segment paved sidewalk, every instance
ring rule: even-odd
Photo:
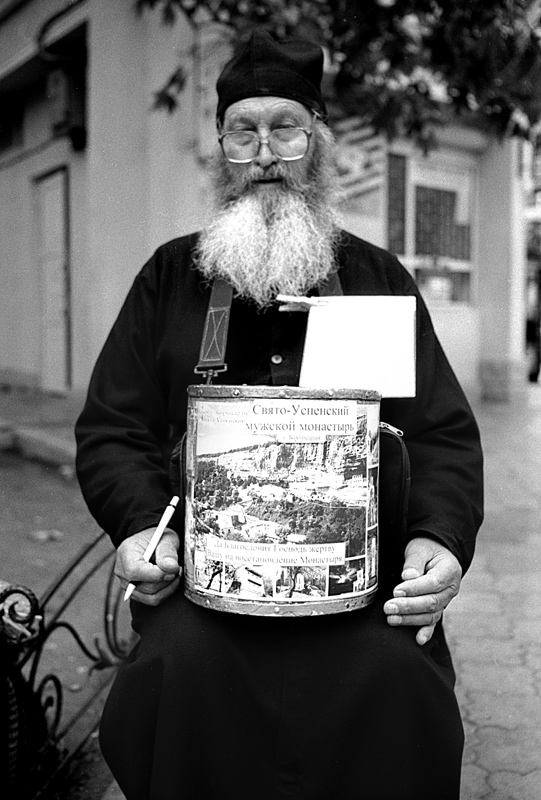
[[[541,386],[534,385],[529,388],[527,405],[519,409],[495,404],[480,405],[476,410],[482,433],[486,462],[486,518],[479,537],[476,556],[462,584],[460,595],[453,601],[446,616],[446,624],[458,676],[458,693],[466,728],[466,748],[462,800],[539,800],[541,796],[541,419]]]
[[[479,538],[476,558],[445,618],[458,676],[458,693],[466,728],[466,745],[462,800],[539,800],[541,796],[541,413],[541,385],[528,388],[528,403],[518,408],[499,404],[484,404],[476,407],[486,458],[486,519]],[[73,424],[83,398],[64,400],[0,392],[0,448],[11,443],[19,447],[28,457],[41,459],[72,471],[74,451]],[[101,800],[122,800],[123,796],[113,782]]]

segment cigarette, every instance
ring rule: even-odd
[[[164,511],[156,529],[153,534],[147,546],[143,555],[143,559],[147,562],[149,562],[154,553],[159,542],[174,512],[179,501],[179,496],[173,496],[167,507]],[[128,600],[135,589],[135,584],[130,582],[125,590],[124,601]]]

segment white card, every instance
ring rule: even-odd
[[[416,298],[412,296],[334,296],[321,298],[310,309],[299,386],[307,388],[351,388],[378,391],[384,397],[415,397],[415,330]]]

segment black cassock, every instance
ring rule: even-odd
[[[380,528],[380,543],[392,556],[381,561],[380,589],[369,608],[319,618],[273,619],[228,614],[195,606],[179,592],[155,609],[132,603],[133,624],[141,639],[129,662],[119,670],[101,722],[102,751],[128,799],[170,800],[184,798],[205,800],[370,798],[374,800],[457,800],[464,735],[454,692],[454,672],[441,624],[430,642],[421,648],[415,641],[416,628],[390,628],[381,609],[399,578],[404,542],[387,541],[392,533]],[[194,377],[210,290],[192,263],[196,234],[166,244],[155,253],[137,277],[97,363],[89,388],[88,400],[77,425],[79,481],[91,512],[115,543],[156,523],[170,498],[169,455],[186,426],[186,387],[199,381]],[[344,294],[383,295],[417,295],[417,390],[415,399],[382,400],[381,419],[403,431],[412,465],[407,539],[422,535],[441,541],[468,569],[482,515],[482,458],[477,427],[470,408],[438,343],[427,311],[408,272],[386,252],[344,232],[339,251],[339,277]],[[219,382],[231,384],[297,385],[306,326],[305,314],[256,310],[251,304],[233,301],[226,359],[228,370]],[[181,531],[182,521],[177,513],[171,525]],[[359,343],[359,359],[368,344]]]

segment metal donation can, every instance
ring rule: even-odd
[[[356,609],[371,603],[377,589],[378,555],[378,495],[380,394],[372,391],[307,389],[292,387],[198,385],[189,387],[186,468],[185,594],[191,601],[215,610],[269,616],[302,616],[334,613]]]

